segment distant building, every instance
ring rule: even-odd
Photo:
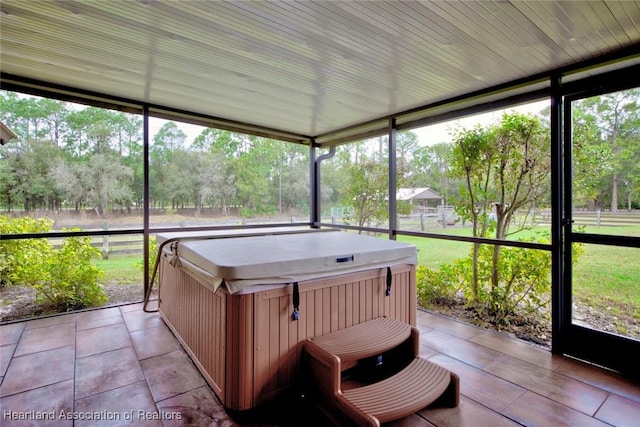
[[[415,206],[429,207],[430,206],[434,207],[441,204],[443,198],[432,190],[428,188],[400,188],[397,193],[396,200],[407,201]],[[429,205],[429,200],[435,200],[438,202]],[[419,201],[414,204],[414,200]]]
[[[0,121],[0,145],[3,145],[12,139],[17,138],[17,135],[7,127],[4,123]]]

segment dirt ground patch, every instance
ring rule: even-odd
[[[489,320],[487,316],[482,316],[472,309],[466,306],[462,300],[456,300],[441,304],[431,304],[427,309],[461,321],[479,326],[486,329],[498,331],[533,343],[545,348],[551,349],[551,318],[529,316],[508,319],[510,321],[497,324]],[[621,310],[613,310],[612,308],[598,309],[579,303],[574,303],[573,310],[573,322],[579,325],[616,334],[620,334],[635,339],[640,339],[640,321],[632,316],[633,310],[627,310],[628,315],[620,314]],[[618,315],[611,315],[612,311],[617,311]]]
[[[0,322],[24,319],[43,316],[60,313],[61,309],[49,303],[36,300],[36,295],[34,290],[27,286],[2,286],[0,289]],[[143,288],[142,284],[124,284],[112,283],[103,287],[110,301],[105,305],[116,305],[143,301]],[[155,288],[151,298],[155,298],[157,293],[157,288]]]
[[[513,318],[499,324],[492,322],[488,316],[483,316],[473,309],[468,307],[460,298],[446,303],[432,304],[425,309],[471,324],[487,329],[501,332],[533,343],[545,348],[551,349],[551,324],[550,320],[534,318],[534,316]]]

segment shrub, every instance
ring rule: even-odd
[[[149,266],[149,276],[146,280],[147,284],[149,282],[153,274],[153,271],[157,257],[158,253],[158,246],[156,237],[149,237],[149,254],[148,258]],[[135,264],[140,271],[144,271],[144,261],[140,261]],[[153,283],[158,283],[158,273]]]
[[[454,299],[461,288],[462,284],[458,279],[458,275],[455,271],[456,268],[454,264],[442,264],[439,270],[431,269],[421,265],[418,266],[416,271],[417,291],[417,295],[421,305],[427,307],[433,304],[448,304]]]
[[[551,291],[550,281],[551,277],[551,256],[550,252],[514,247],[503,247],[500,252],[497,268],[500,281],[498,286],[492,289],[491,282],[493,247],[486,245],[482,245],[479,254],[479,263],[482,273],[480,281],[481,290],[479,303],[500,321],[511,315],[536,313],[539,309],[547,305],[550,299]]]
[[[60,249],[56,249],[47,239],[31,239],[7,240],[0,242],[0,271],[4,285],[26,285],[35,289],[37,301],[46,301],[59,308],[66,310],[77,309],[104,304],[108,300],[103,288],[98,282],[103,272],[91,262],[100,257],[100,251],[91,246],[89,237],[70,237],[63,240]],[[9,233],[50,232],[54,223],[50,219],[12,218],[0,216],[0,232]]]
[[[0,280],[2,285],[22,284],[35,283],[42,275],[40,269],[44,264],[46,258],[53,248],[47,239],[21,239],[19,240],[4,240],[0,242]],[[0,234],[13,234],[42,233],[52,231],[53,221],[47,218],[39,219],[33,219],[28,217],[18,218],[12,218],[0,215]]]
[[[418,296],[422,305],[427,306],[433,303],[445,303],[458,293],[462,293],[468,304],[472,301],[477,312],[485,313],[493,317],[496,323],[508,321],[509,316],[537,315],[549,312],[540,309],[547,306],[550,300],[551,256],[550,252],[514,247],[502,247],[496,266],[500,285],[492,288],[493,258],[493,246],[482,244],[478,253],[478,287],[477,292],[472,288],[473,268],[473,252],[466,258],[456,260],[451,264],[442,264],[439,270],[429,269],[423,266],[418,267],[417,276]],[[582,252],[580,245],[574,245],[574,263]],[[549,241],[547,237],[542,237],[539,242]],[[531,238],[526,241],[534,241],[537,239]]]
[[[54,305],[68,310],[81,309],[87,307],[101,305],[109,301],[102,286],[97,282],[103,273],[91,260],[101,258],[100,250],[91,246],[89,237],[70,237],[65,239],[59,250],[51,252],[46,261],[45,266],[46,276],[41,280],[30,285]]]
[[[401,215],[409,215],[412,213],[413,207],[411,203],[407,201],[402,200],[398,200],[397,203],[397,213]]]

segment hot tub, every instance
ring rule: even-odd
[[[253,230],[241,237],[229,237],[228,233],[175,242],[161,255],[160,270],[159,310],[162,317],[184,347],[213,390],[228,409],[247,410],[267,402],[284,392],[296,382],[302,343],[305,339],[341,329],[386,315],[415,326],[416,312],[415,273],[416,251],[413,245],[388,240],[342,232],[286,232],[282,234],[254,235],[260,230]],[[157,235],[160,243],[176,235]]]

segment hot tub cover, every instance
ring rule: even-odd
[[[304,233],[254,236],[199,240],[185,240],[172,247],[173,254],[164,254],[174,257],[174,265],[184,268],[216,289],[224,283],[229,293],[240,292],[251,286],[297,282],[402,264],[415,264],[417,259],[415,246],[406,243],[342,232],[330,233]],[[167,239],[158,235],[158,241]]]
[[[302,226],[297,226],[270,227],[264,226],[252,228],[212,230],[206,231],[182,231],[167,233],[157,234],[156,239],[158,244],[161,244],[167,240],[172,239],[193,240],[219,238],[243,237],[255,235],[291,234],[313,232],[324,232],[331,231],[336,232],[340,230],[327,228],[320,229],[307,226]]]

